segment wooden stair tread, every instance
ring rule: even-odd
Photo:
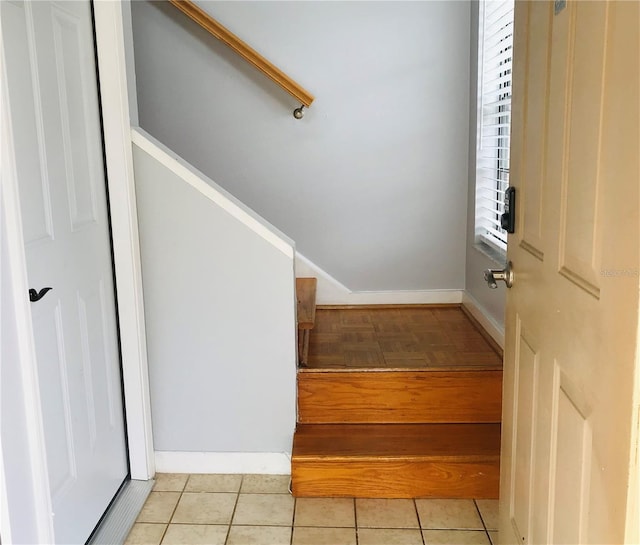
[[[410,459],[452,461],[498,461],[500,452],[500,424],[298,424],[295,434],[292,457],[294,462],[314,460],[322,461],[353,460],[387,460]]]
[[[298,329],[312,329],[315,323],[316,307],[316,296],[317,278],[296,278],[297,315]]]
[[[500,474],[500,424],[298,424],[294,437],[292,460],[292,493],[297,497],[424,498],[498,498]]]
[[[407,373],[447,373],[495,371],[502,372],[503,368],[501,364],[499,365],[446,365],[435,367],[414,367],[410,365],[404,366],[398,363],[398,366],[380,367],[369,367],[357,368],[337,365],[334,367],[311,367],[301,368],[297,371],[302,374],[332,374],[347,373],[396,373],[400,372]]]

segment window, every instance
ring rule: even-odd
[[[513,40],[513,16],[514,4],[513,0],[502,1],[496,0],[481,0],[479,8],[478,82],[478,98],[476,168],[476,219],[475,224],[476,242],[486,244],[502,253],[506,252],[507,242],[507,233],[500,226],[500,217],[504,209],[504,193],[509,184],[509,155],[511,108],[511,83]]]

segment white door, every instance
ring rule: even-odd
[[[111,252],[102,148],[91,9],[88,1],[36,2],[4,1],[0,3],[7,64],[7,73],[29,281],[30,287],[38,291],[45,287],[54,288],[39,301],[31,303],[55,531],[56,543],[85,543],[126,476],[127,468]]]
[[[639,193],[640,187],[640,57],[640,2],[516,2],[514,51],[511,184],[517,187],[517,228],[509,240],[508,258],[513,262],[515,280],[507,298],[500,520],[500,542],[514,544],[623,544],[634,513],[627,504],[628,486],[636,446],[632,444],[634,374],[638,329],[640,245]]]

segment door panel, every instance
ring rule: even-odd
[[[88,1],[1,2],[3,31],[12,33],[7,41],[7,68],[13,130],[15,134],[18,179],[25,240],[29,285],[37,290],[49,285],[53,290],[31,305],[54,521],[55,536],[58,543],[84,543],[89,536],[127,475],[127,468],[113,279],[93,38],[91,7]]]
[[[43,354],[47,354],[48,365],[39,367],[39,382],[50,386],[40,389],[41,403],[53,414],[60,415],[56,418],[48,420],[45,426],[45,436],[51,492],[53,496],[64,494],[65,490],[70,487],[77,476],[77,469],[73,446],[74,442],[72,419],[72,411],[69,391],[68,366],[64,344],[64,328],[61,307],[59,301],[51,301],[51,311],[40,313],[33,319],[34,335],[38,340],[38,348]]]
[[[6,55],[7,72],[20,75],[20,86],[25,92],[14,93],[11,97],[12,108],[21,112],[23,120],[14,130],[15,149],[23,151],[24,155],[38,159],[29,161],[20,161],[17,166],[22,186],[31,197],[31,206],[26,210],[22,210],[22,216],[25,244],[29,245],[43,239],[51,239],[53,235],[52,214],[50,200],[50,186],[46,163],[43,159],[45,155],[44,146],[38,126],[38,122],[41,118],[41,105],[31,90],[33,86],[32,75],[27,67],[31,66],[30,49],[25,27],[26,17],[24,3],[8,1],[3,3],[2,8],[3,25],[2,30],[8,43],[14,44],[11,55]]]
[[[554,458],[555,473],[552,477],[553,482],[552,487],[555,498],[554,506],[553,543],[584,543],[587,535],[587,513],[590,473],[590,462],[592,445],[590,424],[584,412],[580,410],[572,400],[570,394],[563,388],[562,381],[558,393],[557,412],[554,419],[556,433]]]
[[[500,527],[502,543],[625,543],[626,505],[632,458],[631,430],[639,300],[640,240],[640,136],[640,67],[639,4],[635,2],[569,2],[556,15],[553,2],[516,2],[514,46],[512,148],[511,184],[518,188],[518,229],[509,240],[508,258],[514,263],[515,281],[507,296]]]
[[[514,418],[513,463],[512,467],[511,494],[512,501],[510,508],[514,531],[522,537],[530,534],[533,486],[532,488],[534,452],[535,448],[536,407],[538,378],[538,355],[535,343],[528,340],[519,321],[517,327],[519,331],[516,351],[518,360],[515,370],[513,414]]]
[[[562,177],[562,187],[560,245],[560,273],[594,296],[599,297],[600,242],[599,233],[598,195],[601,189],[599,170],[605,76],[605,45],[607,26],[607,8],[603,2],[590,2],[575,11],[573,19],[569,21],[569,48],[574,62],[566,63],[568,94],[567,103],[563,106],[568,116],[565,156],[566,172]]]
[[[72,229],[76,230],[88,223],[96,222],[96,204],[95,193],[96,178],[102,179],[102,166],[96,155],[100,153],[99,142],[95,142],[89,137],[98,133],[100,128],[94,125],[97,121],[87,101],[96,96],[95,79],[95,72],[87,73],[91,65],[83,61],[82,22],[80,18],[54,4],[51,9],[51,22],[55,55],[55,78],[58,88],[58,92],[64,167],[69,203],[70,218]]]
[[[523,108],[528,130],[533,137],[526,139],[524,143],[527,147],[527,153],[522,156],[522,170],[521,193],[526,195],[523,201],[521,220],[520,245],[538,259],[544,259],[544,244],[543,229],[545,218],[543,205],[544,185],[545,181],[544,174],[546,163],[546,150],[543,140],[534,136],[546,133],[548,97],[550,44],[552,8],[550,4],[543,2],[536,2],[529,7],[532,26],[538,29],[540,40],[534,44],[522,43],[521,47],[526,47],[526,61],[524,65],[528,86]]]

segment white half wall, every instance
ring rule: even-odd
[[[140,131],[133,131],[134,162],[139,219],[154,442],[155,450],[177,453],[290,453],[296,416],[295,393],[296,354],[293,249],[292,243],[163,146]],[[168,467],[158,454],[158,470]]]

